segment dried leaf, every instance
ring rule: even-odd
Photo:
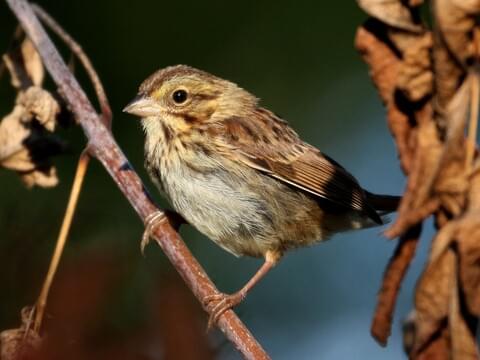
[[[476,18],[480,13],[480,0],[435,0],[433,3],[434,14],[437,26],[450,52],[460,64],[466,67],[474,60],[476,51],[472,35],[476,20]]]
[[[27,112],[39,122],[43,127],[51,132],[55,131],[56,119],[57,116],[60,112],[60,107],[57,101],[48,91],[36,86],[33,86],[28,88],[25,92],[20,92],[17,101],[18,104],[23,106]]]
[[[422,226],[418,225],[412,228],[403,236],[400,239],[394,254],[390,260],[385,271],[381,289],[379,290],[377,305],[372,323],[371,330],[372,335],[381,345],[385,346],[390,335],[394,308],[399,291],[401,283],[412,260],[417,246]]]
[[[3,57],[11,76],[12,84],[19,91],[12,112],[4,117],[0,123],[0,166],[18,172],[25,184],[29,187],[33,186],[50,187],[55,186],[58,182],[55,169],[50,162],[51,157],[63,151],[65,147],[64,143],[51,133],[55,128],[57,116],[60,112],[60,107],[56,99],[48,92],[40,87],[44,76],[43,66],[38,55],[30,41],[26,38],[20,47],[10,52]]]
[[[415,297],[416,320],[415,323],[415,339],[413,349],[415,353],[424,346],[434,334],[440,331],[444,322],[448,315],[449,308],[451,287],[454,283],[455,271],[455,255],[452,249],[447,249],[437,260],[428,264],[417,285]]]
[[[469,184],[467,170],[465,166],[466,146],[464,133],[467,120],[471,98],[470,98],[472,82],[475,81],[474,76],[468,76],[448,104],[444,113],[437,113],[436,118],[441,117],[444,119],[436,121],[445,124],[446,128],[446,138],[439,169],[434,186],[434,190],[440,197],[443,207],[451,214],[458,215],[465,209],[466,199],[466,195]]]
[[[399,108],[394,96],[397,82],[397,77],[401,64],[401,60],[398,56],[396,49],[394,49],[384,40],[388,38],[388,29],[382,24],[376,21],[369,21],[358,29],[355,40],[355,46],[361,54],[363,59],[370,67],[370,75],[387,110],[388,123],[390,130],[396,141],[397,149],[403,169],[408,173],[412,165],[413,151],[410,141],[412,128],[409,116]]]
[[[461,310],[456,269],[454,270],[455,275],[452,279],[451,290],[451,294],[448,324],[449,322],[449,332],[451,340],[451,360],[461,360],[468,359],[475,360],[479,358],[479,356],[473,331],[468,326]]]
[[[406,96],[408,100],[415,102],[424,98],[432,93],[433,82],[432,63],[431,65],[430,53],[433,42],[431,33],[429,32],[415,38],[415,41],[411,42],[410,46],[406,48],[403,54],[403,61],[399,71],[397,82],[398,87]]]
[[[422,26],[417,23],[414,13],[414,9],[404,4],[404,1],[398,0],[357,0],[358,5],[369,15],[391,26],[404,30],[415,32],[422,32]]]
[[[35,87],[30,87],[26,92],[22,92],[17,98],[16,104],[12,112],[5,117],[0,123],[0,166],[18,172],[21,176],[26,185],[30,187],[34,185],[45,187],[55,186],[58,182],[55,170],[50,163],[50,157],[61,152],[66,147],[61,140],[47,131],[55,126],[56,117],[59,112],[59,106],[55,99],[45,90]]]
[[[468,202],[469,202],[468,206],[470,211],[480,210],[480,159],[477,155],[477,160],[476,160],[472,174],[470,176],[470,187],[468,197]]]
[[[39,86],[43,83],[44,75],[44,68],[40,56],[34,47],[33,43],[27,38],[25,38],[22,43],[11,51],[3,55],[3,59],[10,73],[12,86],[18,90],[25,89],[33,85]]]
[[[420,24],[418,9],[423,0],[357,1],[365,11],[378,20],[367,22],[357,33],[356,45],[371,69],[373,78],[388,112],[388,122],[400,153],[402,167],[409,177],[396,221],[386,233],[389,237],[400,236],[412,225],[435,213],[435,225],[441,229],[433,240],[430,258],[416,288],[415,311],[404,328],[404,343],[409,357],[416,360],[437,359],[476,359],[480,357],[475,333],[480,309],[480,153],[472,150],[476,122],[478,90],[473,86],[480,59],[480,30],[477,25],[480,12],[480,0],[434,0],[434,26],[432,32],[426,32]],[[383,343],[389,335],[390,313],[391,297],[382,296],[381,311],[376,313],[374,333]],[[464,137],[470,111],[469,140]],[[477,158],[472,172],[471,165],[473,157]]]
[[[447,105],[458,89],[464,76],[465,72],[451,56],[449,52],[442,44],[442,42],[437,39],[433,48],[434,67],[435,79],[435,90],[436,88],[435,100],[436,112],[442,113]],[[446,124],[439,122],[444,118],[439,118],[436,120],[441,129],[446,129]]]
[[[30,320],[30,308],[24,308],[21,313],[22,323],[19,328],[11,329],[0,332],[0,360],[13,360],[24,359],[26,354],[31,354],[34,350],[38,349],[41,343],[41,339],[38,334],[31,330],[27,331]]]
[[[460,283],[465,297],[465,301],[469,312],[478,317],[480,316],[480,211],[473,211],[464,220],[461,227],[459,229],[457,238],[459,257],[459,265]]]
[[[401,235],[411,226],[422,221],[438,208],[438,201],[432,197],[432,189],[439,166],[442,153],[442,144],[439,139],[437,129],[432,119],[432,110],[430,104],[426,104],[421,111],[415,114],[418,122],[415,133],[416,147],[415,155],[408,179],[407,188],[403,196],[402,201],[398,210],[398,216],[396,220],[392,225],[385,233],[386,236],[392,238]]]

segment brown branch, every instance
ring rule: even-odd
[[[43,60],[46,67],[77,120],[83,129],[88,140],[90,153],[101,162],[139,215],[143,220],[157,209],[149,197],[141,181],[118,146],[78,83],[67,67],[36,17],[30,4],[24,0],[6,0],[25,31],[35,45]],[[204,298],[219,293],[201,266],[190,252],[176,231],[166,222],[156,228],[152,235],[200,302],[204,304]],[[218,321],[219,327],[246,359],[269,359],[268,355],[231,309],[223,314]]]

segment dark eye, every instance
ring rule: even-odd
[[[175,103],[180,104],[184,103],[187,99],[188,96],[186,91],[184,90],[177,90],[173,92],[172,97]]]

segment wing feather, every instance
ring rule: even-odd
[[[341,166],[312,146],[303,142],[286,122],[265,109],[257,109],[250,120],[234,117],[223,122],[221,130],[216,129],[216,134],[224,134],[220,138],[220,147],[226,149],[224,155],[262,172],[285,183],[303,190],[314,196],[330,201],[345,208],[365,213],[377,223],[382,223],[378,214],[367,202],[365,193],[354,177]]]

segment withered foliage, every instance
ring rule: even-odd
[[[385,233],[390,238],[401,236],[397,248],[386,269],[372,326],[372,334],[382,344],[386,344],[390,331],[393,311],[400,284],[412,258],[420,235],[420,224],[433,214],[438,232],[432,241],[430,256],[416,287],[415,306],[404,327],[405,349],[411,359],[476,359],[480,356],[475,338],[480,308],[480,176],[476,140],[479,94],[479,31],[476,20],[480,13],[480,0],[433,0],[425,4],[421,1],[381,0],[357,0],[360,6],[370,17],[357,31],[355,45],[370,69],[371,77],[387,110],[387,121],[396,144],[401,165],[408,179],[397,220]],[[420,15],[431,14],[431,27]]]
[[[17,41],[17,46],[13,47],[11,51],[3,55],[3,64],[10,74],[11,83],[17,94],[12,111],[0,120],[0,167],[12,170],[18,173],[25,184],[29,187],[35,186],[48,187],[55,186],[58,182],[56,171],[51,162],[51,157],[64,149],[65,145],[58,137],[53,134],[61,108],[55,97],[42,87],[44,76],[44,69],[39,55],[30,41],[26,38],[21,42]]]

